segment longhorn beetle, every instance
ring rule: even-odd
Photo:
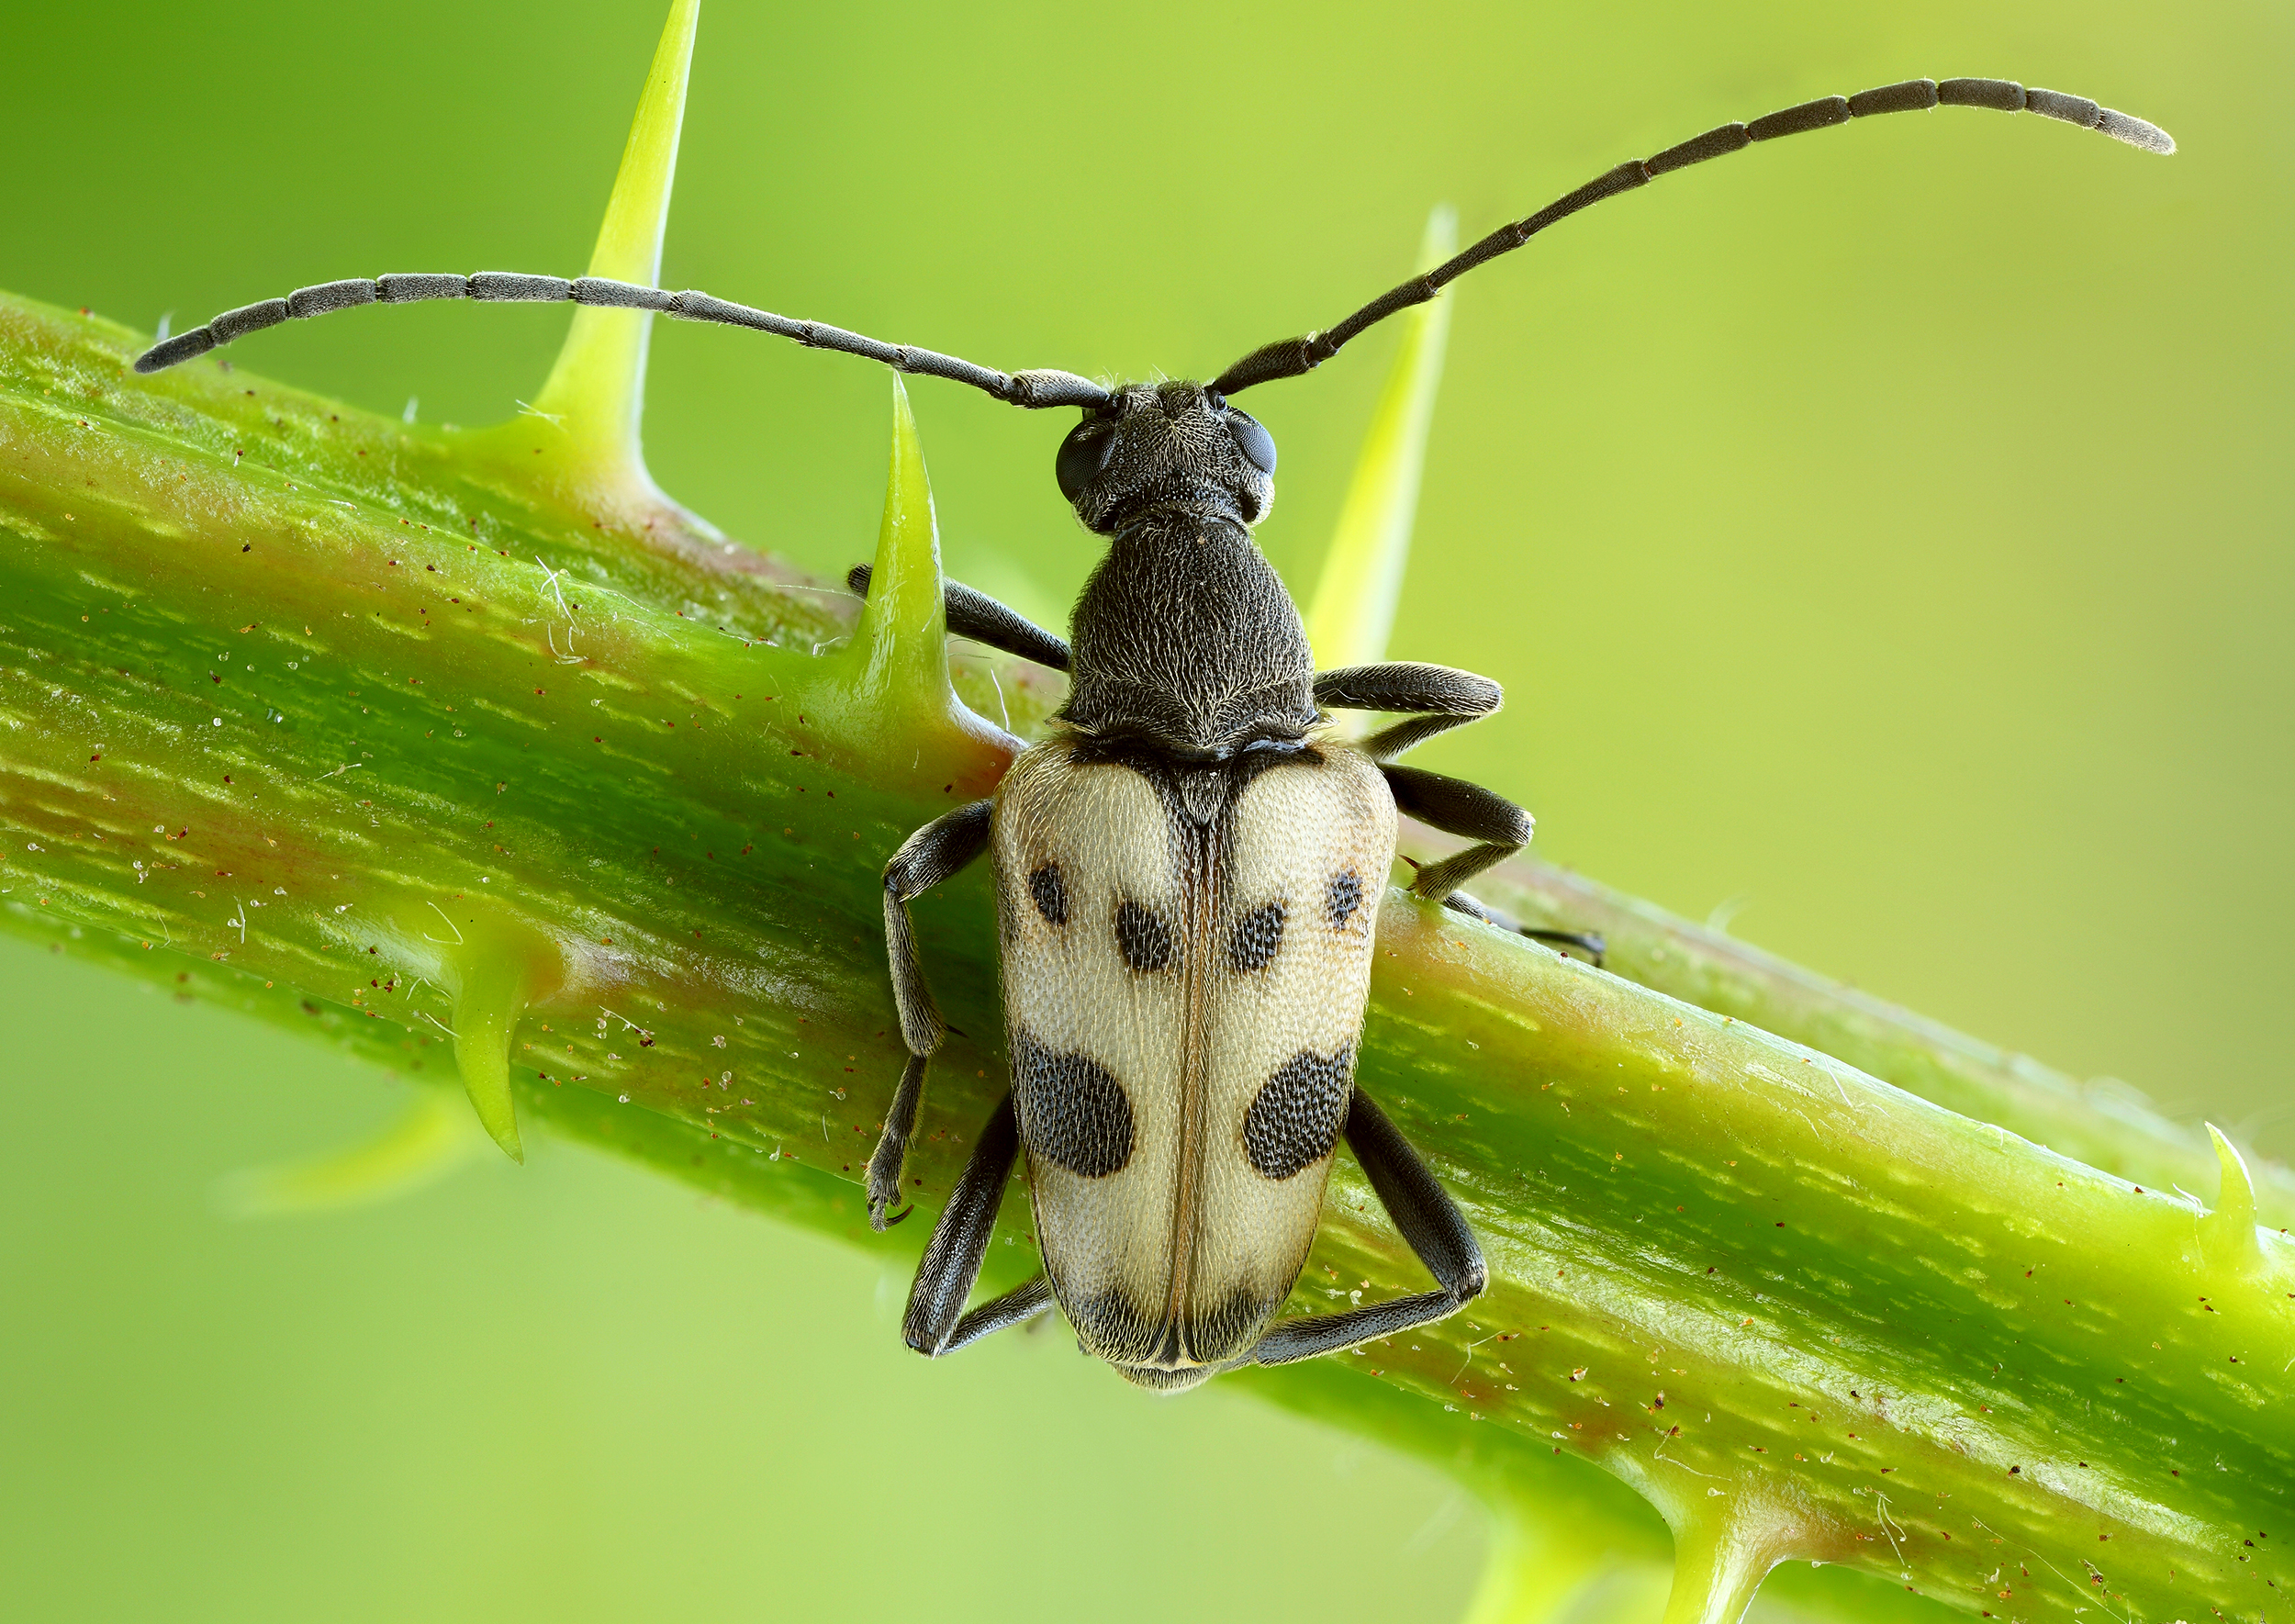
[[[992,797],[947,813],[910,836],[884,871],[890,977],[908,1058],[867,1176],[872,1225],[890,1225],[931,1058],[947,1031],[926,985],[906,907],[992,848],[1013,1087],[985,1126],[931,1237],[903,1316],[906,1343],[935,1358],[1060,1305],[1086,1350],[1148,1389],[1181,1391],[1225,1369],[1307,1359],[1444,1318],[1485,1289],[1487,1271],[1471,1226],[1413,1148],[1353,1080],[1378,910],[1395,852],[1398,811],[1472,844],[1416,873],[1415,897],[1515,929],[1458,888],[1530,840],[1530,816],[1490,790],[1396,763],[1409,747],[1499,708],[1497,683],[1438,665],[1384,664],[1316,672],[1299,613],[1251,536],[1271,502],[1275,443],[1232,396],[1315,368],[1364,330],[1578,211],[1680,169],[1764,141],[1864,118],[1946,106],[2040,113],[2164,155],[2175,143],[2155,126],[2074,95],[1984,78],[1904,82],[1726,125],[1606,173],[1373,300],[1329,329],[1254,349],[1211,381],[1103,386],[1060,370],[1012,373],[716,299],[603,279],[509,274],[403,274],[331,282],[239,308],[152,347],[135,365],[149,374],[285,320],[371,303],[461,298],[627,308],[742,327],[968,385],[1021,408],[1081,408],[1056,458],[1057,483],[1084,526],[1111,543],[1072,613],[1072,645],[968,587],[946,587],[947,630],[1069,674],[1072,688],[1050,737],[1020,754]],[[1274,1320],[1308,1257],[1335,1149],[1343,1137],[1436,1289],[1338,1313]],[[1004,1296],[966,1311],[1014,1161],[1024,1146],[1045,1272]],[[1406,717],[1354,743],[1327,725],[1333,709]],[[1595,953],[1597,940],[1529,930]]]

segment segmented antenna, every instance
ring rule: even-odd
[[[565,302],[596,307],[657,311],[676,319],[722,324],[781,336],[804,346],[858,355],[907,373],[945,378],[970,386],[1009,404],[1029,409],[1106,406],[1114,398],[1098,383],[1061,370],[1033,370],[1010,375],[934,352],[884,342],[824,324],[789,319],[689,290],[677,293],[611,279],[483,272],[473,274],[387,274],[373,279],[345,279],[301,288],[289,295],[225,311],[205,325],[157,342],[133,364],[137,373],[151,374],[194,359],[245,335],[293,319],[308,319],[358,306],[465,298],[488,302]]]
[[[2161,156],[2176,151],[2172,138],[2154,125],[2076,95],[1993,79],[1960,78],[1938,82],[1922,79],[1803,103],[1745,123],[1726,124],[1644,160],[1623,163],[1523,219],[1502,227],[1444,263],[1373,300],[1329,330],[1265,345],[1230,365],[1209,387],[1226,396],[1261,383],[1303,375],[1332,357],[1348,342],[1391,315],[1427,300],[1466,272],[1524,245],[1539,231],[1584,208],[1674,171],[1770,140],[1844,123],[1852,118],[1947,106],[1977,107],[2004,112],[2031,111],[2101,133]]]

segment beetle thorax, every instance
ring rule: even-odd
[[[1302,741],[1318,720],[1313,695],[1313,655],[1298,611],[1247,529],[1230,518],[1159,509],[1148,510],[1118,533],[1078,603],[1073,622],[1072,689],[1062,717],[1083,733],[1147,748],[1173,764],[1230,757],[1254,746]]]

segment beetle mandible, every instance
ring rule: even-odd
[[[892,985],[908,1058],[868,1171],[871,1224],[890,1225],[930,1061],[947,1031],[927,988],[906,911],[910,901],[992,851],[1013,1087],[984,1127],[929,1241],[903,1316],[905,1341],[935,1358],[1059,1305],[1086,1349],[1142,1387],[1180,1391],[1229,1368],[1308,1359],[1444,1318],[1484,1290],[1488,1273],[1471,1226],[1412,1147],[1354,1081],[1377,913],[1395,853],[1398,811],[1471,844],[1418,870],[1409,890],[1423,902],[1516,928],[1459,888],[1530,840],[1530,815],[1492,790],[1396,762],[1414,745],[1499,708],[1498,684],[1447,666],[1385,663],[1316,673],[1299,611],[1252,538],[1272,502],[1274,441],[1231,397],[1248,387],[1311,371],[1364,330],[1580,210],[1673,172],[1760,142],[1868,117],[1947,106],[2038,113],[2165,155],[2175,142],[2156,127],[2075,95],[1986,78],[1911,81],[1794,106],[1620,165],[1371,301],[1332,328],[1258,348],[1209,381],[1104,386],[1059,370],[1010,373],[711,297],[608,280],[490,272],[335,281],[231,310],[147,351],[135,370],[153,373],[279,322],[362,305],[450,298],[622,307],[743,327],[968,385],[1021,408],[1080,407],[1055,462],[1058,486],[1084,527],[1109,541],[1062,640],[978,591],[947,585],[947,630],[1069,674],[1072,688],[1050,736],[1019,755],[991,798],[951,812],[910,836],[884,871],[884,905]],[[1343,1139],[1435,1288],[1324,1316],[1276,1319],[1306,1262],[1333,1159]],[[1006,1185],[1023,1148],[1045,1271],[1014,1292],[967,1310]],[[1355,742],[1328,724],[1333,709],[1405,718]],[[1596,939],[1526,930],[1592,952]]]

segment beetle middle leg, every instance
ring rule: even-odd
[[[1487,1266],[1463,1214],[1391,1119],[1358,1087],[1352,1091],[1344,1137],[1403,1238],[1437,1281],[1439,1289],[1330,1315],[1304,1316],[1274,1325],[1248,1356],[1248,1362],[1281,1364],[1335,1351],[1376,1338],[1395,1335],[1447,1317],[1487,1288]]]
[[[1440,861],[1420,868],[1411,889],[1415,894],[1434,902],[1446,902],[1461,884],[1528,845],[1534,826],[1528,813],[1504,797],[1466,780],[1406,767],[1384,765],[1381,767],[1399,810],[1443,832],[1466,837],[1478,843]]]
[[[1018,1148],[1015,1112],[1008,1093],[982,1129],[962,1175],[943,1211],[915,1276],[902,1321],[906,1345],[928,1357],[941,1357],[985,1336],[1035,1317],[1053,1304],[1048,1282],[1042,1275],[968,1313],[963,1307],[979,1276]]]
[[[1439,830],[1476,840],[1479,844],[1420,869],[1411,888],[1414,893],[1443,903],[1447,908],[1516,934],[1556,946],[1578,949],[1599,967],[1607,945],[1600,934],[1528,927],[1457,888],[1522,847],[1530,839],[1531,819],[1522,809],[1494,792],[1467,781],[1410,767],[1381,766],[1399,809]]]
[[[1466,880],[1528,843],[1533,826],[1528,813],[1495,793],[1460,779],[1393,764],[1395,757],[1438,734],[1495,713],[1504,699],[1499,684],[1472,673],[1428,664],[1392,663],[1341,668],[1316,674],[1313,689],[1318,706],[1408,713],[1408,719],[1371,735],[1360,747],[1382,766],[1399,809],[1444,832],[1464,835],[1481,844],[1420,870],[1412,890],[1430,900],[1444,902]]]
[[[901,1031],[910,1056],[868,1169],[867,1189],[871,1226],[880,1231],[889,1226],[888,1212],[898,1200],[905,1150],[917,1121],[927,1062],[945,1039],[946,1026],[925,983],[908,912],[908,902],[962,869],[984,850],[990,837],[993,803],[983,800],[953,811],[912,834],[887,866],[884,876],[884,910],[891,980]]]
[[[1361,748],[1386,770],[1400,808],[1447,832],[1471,835],[1487,843],[1421,872],[1413,890],[1440,900],[1452,910],[1527,937],[1584,953],[1599,966],[1606,947],[1601,935],[1528,927],[1455,888],[1528,842],[1528,815],[1493,793],[1452,778],[1390,767],[1396,757],[1441,733],[1495,712],[1504,698],[1498,684],[1472,673],[1427,663],[1389,663],[1336,669],[1316,674],[1314,690],[1318,706],[1405,713],[1406,718],[1363,739]],[[1411,801],[1396,774],[1407,775]]]

